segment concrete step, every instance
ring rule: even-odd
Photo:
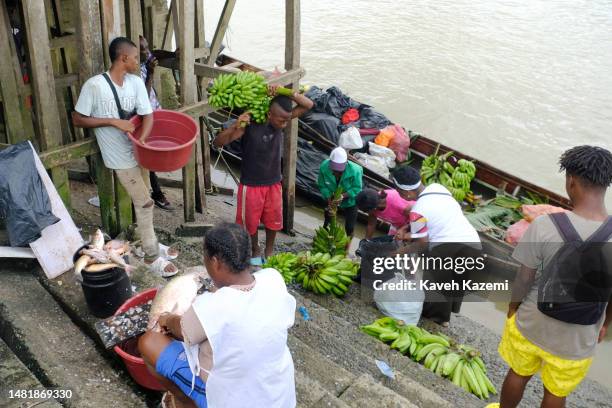
[[[44,386],[72,390],[73,394],[72,398],[64,402],[66,407],[92,408],[101,406],[134,407],[146,407],[143,397],[135,394],[130,378],[114,369],[101,355],[101,351],[66,315],[51,296],[31,273],[23,270],[16,272],[16,268],[9,268],[4,265],[0,270],[0,335],[19,358],[34,374]]]
[[[366,372],[386,387],[406,398],[418,407],[429,408],[465,406],[478,406],[482,404],[476,397],[466,393],[446,380],[437,376],[419,364],[391,349],[387,345],[360,332],[358,326],[333,313],[297,292],[292,291],[299,305],[306,307],[312,320],[305,321],[298,315],[291,333],[311,347],[328,356],[330,360],[352,373],[358,375]],[[381,374],[375,363],[375,359],[383,360],[393,368],[396,375],[393,381]]]
[[[28,404],[32,404],[38,400],[23,398],[13,398],[9,393],[10,389],[14,392],[21,390],[47,390],[40,382],[17,357],[10,349],[6,343],[0,339],[0,383],[2,386],[0,389],[0,408],[20,408]],[[55,400],[49,399],[44,402],[44,407],[53,408],[61,408],[61,404]]]
[[[384,386],[367,374],[361,374],[341,396],[340,400],[346,403],[348,406],[357,408],[362,407],[393,408],[417,408],[412,402],[390,389]]]
[[[320,408],[324,407],[337,408],[345,408],[349,407],[346,403],[342,401],[336,396],[330,392],[317,381],[305,374],[303,371],[296,369],[295,374],[295,379],[297,403],[297,408]]]
[[[311,347],[304,342],[293,335],[289,335],[288,342],[296,371],[300,372],[307,376],[316,380],[324,388],[335,396],[341,395],[350,385],[356,378],[356,376],[335,363],[327,356],[321,353],[321,351]]]

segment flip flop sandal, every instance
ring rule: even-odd
[[[176,408],[176,406],[173,394],[169,392],[165,392],[162,397],[159,407],[164,408]]]
[[[165,245],[161,243],[159,243],[159,256],[169,261],[177,258],[179,254],[173,255],[169,255],[167,250],[171,247]]]
[[[261,257],[256,257],[250,258],[250,262],[249,260],[251,266],[260,266],[260,267],[265,263],[263,257],[259,256]]]
[[[171,272],[164,271],[167,266],[173,264],[167,260],[162,257],[158,257],[154,262],[148,265],[149,269],[154,273],[162,277],[169,277],[173,276],[177,274],[179,270],[178,270]]]

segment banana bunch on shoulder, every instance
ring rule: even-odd
[[[298,257],[297,254],[286,252],[284,253],[279,253],[268,258],[263,266],[265,268],[272,268],[277,270],[282,276],[286,284],[292,283],[296,274],[296,265],[298,261]]]
[[[332,256],[328,253],[314,253],[307,252],[302,254],[298,257],[295,280],[305,289],[318,294],[333,294],[339,297],[344,295],[348,290],[358,272],[359,267],[358,264],[340,254]]]
[[[392,349],[396,349],[401,353],[410,357],[438,375],[447,378],[458,386],[482,399],[488,399],[490,395],[497,393],[495,387],[486,374],[486,367],[478,351],[470,346],[462,345],[457,345],[447,336],[441,333],[433,334],[424,329],[410,325],[405,325],[403,321],[394,319],[390,317],[383,317],[368,325],[361,326],[361,330],[365,333],[389,344]]]
[[[435,153],[425,158],[422,163],[421,170],[421,177],[424,184],[439,183],[445,186],[457,201],[461,202],[466,199],[470,202],[474,202],[475,198],[470,188],[471,182],[475,176],[476,172],[476,168],[473,162],[463,159],[456,160],[456,166],[452,165],[449,161],[454,152],[450,151],[442,155],[437,156],[438,148]]]
[[[264,78],[256,72],[244,71],[236,74],[222,74],[215,79],[208,91],[209,95],[208,103],[212,106],[218,108],[227,107],[232,110],[236,108],[243,109],[250,112],[255,122],[263,124],[266,120],[271,98],[268,94],[268,87]],[[291,93],[291,90],[282,91],[277,91],[277,93],[287,92]]]

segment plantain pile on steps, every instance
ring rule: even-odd
[[[295,272],[296,276],[295,279],[304,289],[312,291],[318,294],[333,294],[339,297],[343,296],[348,290],[358,272],[359,268],[358,264],[340,254],[332,256],[328,253],[319,253],[313,254],[309,251],[298,255]]]
[[[405,325],[403,321],[394,319],[390,317],[382,317],[371,324],[360,327],[363,332],[388,344],[393,348],[419,362],[439,376],[447,378],[458,386],[482,399],[488,399],[491,394],[496,394],[495,387],[487,376],[487,369],[478,351],[470,346],[458,345],[448,337],[440,333],[433,334],[424,329],[410,325]]]
[[[438,155],[438,148],[435,153],[429,156],[424,159],[421,168],[421,177],[424,184],[439,183],[446,187],[456,200],[461,203],[465,199],[468,203],[473,203],[477,200],[471,190],[470,185],[476,173],[476,168],[473,162],[463,159],[459,159],[454,167],[449,161],[454,152],[450,151],[442,155]]]
[[[292,283],[294,279],[295,275],[296,265],[298,261],[298,255],[290,252],[286,252],[282,253],[279,253],[268,258],[262,268],[273,268],[280,272],[286,284]]]
[[[328,210],[330,214],[330,221],[327,227],[320,227],[315,230],[315,236],[313,242],[313,252],[318,253],[327,253],[333,256],[338,255],[346,255],[350,239],[347,235],[344,228],[337,223],[337,209],[343,193],[342,188],[338,187],[334,193]]]

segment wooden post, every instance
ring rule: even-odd
[[[157,47],[158,43],[155,32],[156,30],[156,24],[155,9],[152,0],[144,0],[143,21],[143,30],[144,36],[147,40],[149,44],[151,50]]]
[[[191,105],[196,102],[196,84],[194,72],[194,32],[190,29],[191,25],[186,25],[186,22],[193,22],[195,17],[195,0],[180,0],[178,3],[178,10],[172,10],[174,16],[179,15],[184,25],[179,31],[180,35],[180,66],[181,102],[183,106]],[[183,179],[183,184],[184,218],[186,222],[190,222],[195,221],[195,169],[197,161],[196,157],[198,149],[196,148],[189,163],[182,169]],[[175,18],[175,30],[181,26],[179,24]]]
[[[128,36],[138,47],[139,45],[139,36],[143,34],[143,28],[141,7],[140,0],[129,0],[125,2],[126,8],[126,24],[127,28]]]
[[[223,9],[214,35],[211,43],[210,52],[207,62],[208,66],[213,66],[219,53],[220,48],[234,7],[237,0],[226,0],[225,4]]]
[[[181,10],[183,6],[182,2],[184,0],[173,0],[171,3],[171,9],[170,11],[172,16],[174,37],[175,41],[175,45],[178,49],[181,45],[182,40],[181,27],[180,21],[190,21],[188,20],[181,20]]]
[[[296,168],[297,154],[298,124],[298,120],[294,119],[286,129],[286,136],[284,145],[283,185],[283,205],[284,227],[285,231],[291,233],[294,225],[295,195]],[[300,64],[300,0],[286,0],[286,20],[285,24],[286,28],[285,43],[285,69],[289,70],[298,68]],[[293,91],[297,91],[299,87],[299,80],[292,84]]]
[[[210,148],[208,131],[204,124],[203,120],[199,118],[200,130],[200,136],[199,138],[200,144],[199,148],[201,152],[198,158],[202,166],[199,166],[197,175],[200,176],[200,168],[202,173],[204,183],[203,183],[205,191],[210,191],[212,187],[210,160]],[[195,35],[196,33],[195,47],[200,48],[205,47],[205,37],[204,0],[196,0]],[[198,82],[199,100],[203,100],[206,98],[205,89],[209,78],[199,77]],[[205,62],[204,59],[200,59],[199,62]],[[201,181],[197,185],[202,186]]]
[[[40,139],[41,150],[47,150],[62,144],[62,132],[59,118],[59,114],[55,92],[55,84],[51,62],[48,28],[44,3],[36,0],[22,0],[22,7],[27,36],[29,65],[31,73],[35,106],[35,110],[37,117],[37,132]],[[67,171],[65,167],[61,166],[51,169],[51,174],[54,184],[67,208],[70,208],[70,191]]]
[[[101,0],[102,26],[103,24],[102,35],[102,42],[101,46],[103,49],[106,67],[110,67],[110,59],[108,53],[108,47],[111,41],[116,37],[121,35],[121,15],[120,0]]]
[[[176,0],[172,0],[166,16],[165,27],[163,36],[161,42],[161,49],[168,50],[170,43],[170,33],[174,32],[174,26],[172,16],[173,14],[174,4]]]
[[[13,144],[27,139],[21,110],[23,106],[23,102],[17,86],[17,79],[13,67],[13,61],[17,56],[11,33],[12,33],[10,23],[6,6],[6,2],[0,2],[0,94],[2,97],[4,110],[5,110],[4,118],[8,132],[8,143]]]
[[[89,77],[104,71],[104,61],[103,40],[101,35],[100,10],[98,2],[89,0],[76,0],[75,21],[78,39],[78,46],[81,52],[79,74],[81,87]],[[92,166],[95,170],[100,203],[101,219],[103,229],[112,235],[119,233],[119,227],[115,207],[113,172],[104,165],[101,154],[91,155]],[[89,137],[93,137],[93,131],[87,129],[86,133]]]

